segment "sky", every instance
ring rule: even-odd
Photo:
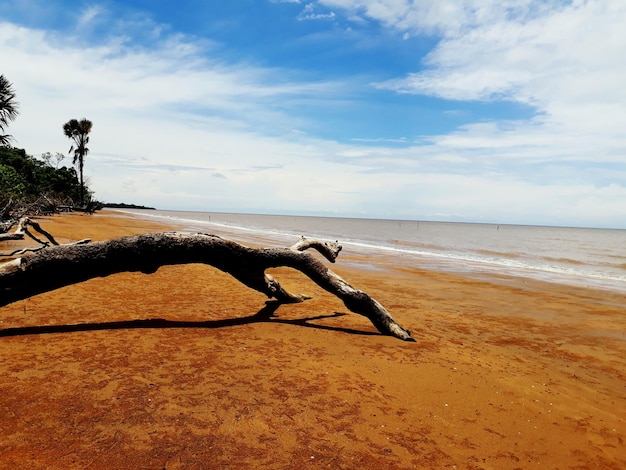
[[[0,0],[0,71],[13,85],[21,113],[6,131],[14,137],[14,145],[37,157],[46,152],[67,154],[62,164],[72,164],[68,153],[71,143],[61,131],[65,121],[87,117],[93,124],[84,174],[97,200],[148,205],[161,209],[499,223],[626,228],[626,13],[626,2],[610,0],[123,0]]]

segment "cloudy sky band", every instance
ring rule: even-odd
[[[15,86],[22,113],[9,129],[19,145],[35,155],[69,149],[60,128],[69,118],[86,116],[95,123],[86,169],[99,199],[141,203],[171,209],[213,210],[564,225],[626,227],[626,87],[626,63],[621,59],[626,48],[626,4],[606,0],[540,1],[409,1],[395,0],[244,1],[247,10],[216,1],[184,1],[177,11],[152,4],[110,1],[77,3],[31,0],[0,5],[0,70]]]

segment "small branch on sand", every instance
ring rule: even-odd
[[[19,258],[0,265],[0,307],[41,293],[97,277],[102,277],[121,272],[133,272],[154,273],[160,266],[196,263],[208,264],[231,275],[245,285],[283,303],[301,302],[311,297],[288,292],[271,276],[265,273],[266,269],[284,266],[300,271],[321,287],[340,298],[348,309],[369,319],[380,332],[407,341],[414,341],[410,333],[399,325],[381,304],[365,293],[353,287],[306,250],[310,248],[317,250],[330,261],[334,262],[342,248],[337,242],[324,242],[303,238],[290,248],[277,248],[255,249],[213,235],[168,232],[130,236],[89,244],[58,245],[20,254]]]
[[[0,241],[23,240],[26,235],[41,245],[45,246],[54,245],[58,245],[58,244],[52,235],[43,229],[39,224],[28,217],[22,217],[19,221],[14,233],[0,233]],[[48,241],[42,241],[29,231],[28,227],[32,227],[37,232],[47,238]]]

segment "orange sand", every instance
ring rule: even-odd
[[[348,313],[342,303],[293,270],[275,270],[273,274],[289,289],[315,296],[303,304],[280,306],[271,319],[265,297],[209,266],[164,267],[152,275],[129,273],[93,280],[0,308],[0,468],[46,469],[369,468],[493,468],[626,468],[626,319],[623,296],[606,292],[512,279],[491,283],[444,273],[394,267],[382,257],[374,270],[357,270],[349,261],[359,254],[342,253],[333,270],[381,302],[419,341],[414,344],[379,335],[367,319]],[[103,212],[94,216],[72,215],[44,218],[39,222],[63,242],[89,237],[97,239],[164,229],[155,223]]]

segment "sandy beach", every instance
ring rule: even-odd
[[[375,269],[359,270],[351,262],[362,254],[343,252],[332,270],[382,303],[400,324],[412,331],[416,344],[380,335],[366,318],[350,313],[339,300],[294,271],[280,268],[271,273],[288,289],[314,296],[302,304],[275,306],[264,297],[212,267],[197,265],[165,267],[151,275],[127,273],[91,280],[0,308],[0,469],[170,469],[274,468],[393,469],[426,468],[519,469],[626,468],[626,318],[623,294],[510,278],[489,281],[395,265],[391,259],[377,258]],[[88,238],[99,240],[130,234],[171,229],[157,223],[104,211],[93,216],[71,214],[37,220],[62,243]]]

